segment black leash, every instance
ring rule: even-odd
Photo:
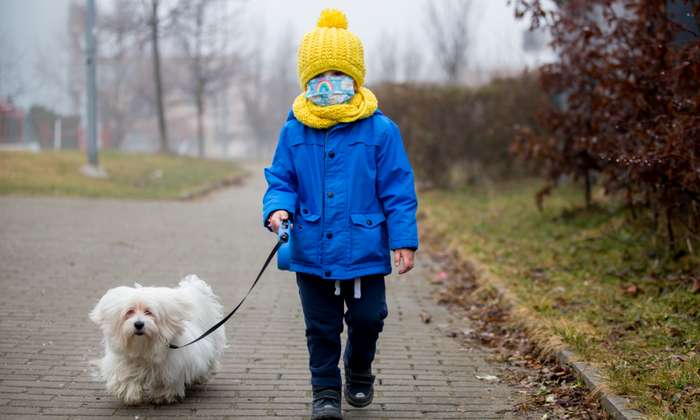
[[[271,251],[256,278],[245,295],[234,309],[225,317],[200,336],[197,338],[184,345],[180,346],[169,344],[169,349],[178,349],[183,348],[197,342],[211,334],[213,332],[226,322],[239,309],[255,287],[259,280],[271,261],[273,257],[282,245],[288,241],[288,235],[284,232],[279,238],[276,244]]]

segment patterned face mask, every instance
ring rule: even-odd
[[[306,97],[315,104],[319,106],[324,106],[340,104],[344,103],[350,100],[355,94],[354,87],[354,81],[350,76],[343,75],[341,76],[319,76],[309,81],[307,85]]]

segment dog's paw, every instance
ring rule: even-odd
[[[211,372],[210,374],[204,375],[198,377],[193,379],[190,385],[190,386],[201,385],[206,384],[209,380],[212,375]]]
[[[121,396],[121,400],[125,405],[132,406],[137,406],[142,404],[145,402],[144,397],[142,390],[133,388],[129,389]]]
[[[172,392],[168,392],[156,395],[151,396],[150,401],[152,403],[155,405],[166,405],[175,403],[180,402],[185,399],[184,390],[181,395],[177,393]]]

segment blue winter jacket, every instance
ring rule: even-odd
[[[371,117],[350,123],[338,124],[328,129],[314,129],[304,125],[290,113],[280,135],[271,166],[264,170],[268,188],[263,199],[263,223],[268,229],[267,219],[272,212],[283,208],[292,216],[291,271],[313,274],[325,279],[346,280],[372,274],[389,274],[392,270],[390,251],[401,248],[418,249],[416,218],[417,201],[414,186],[414,177],[397,125],[378,110]]]

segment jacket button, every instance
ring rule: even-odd
[[[328,157],[332,159],[333,157],[334,159],[335,155],[334,151],[330,151],[328,154]]]
[[[333,192],[328,192],[327,194],[328,198],[333,198],[334,194]]]
[[[309,212],[309,210],[307,209],[303,209],[302,212],[304,214],[308,214]]]
[[[325,271],[324,274],[325,277],[330,277],[332,273],[331,271]]]
[[[328,232],[326,235],[327,239],[332,239],[333,235],[331,232]]]
[[[374,223],[372,221],[371,219],[367,219],[366,224],[370,226]]]

